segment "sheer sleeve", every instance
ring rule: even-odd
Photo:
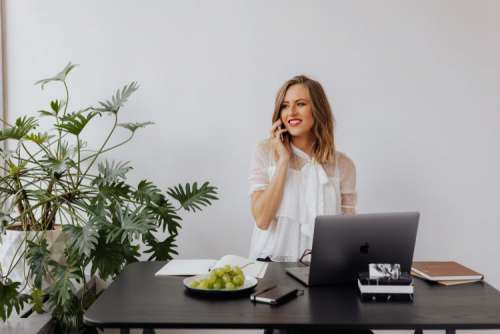
[[[340,175],[341,206],[342,213],[349,213],[354,214],[356,210],[357,199],[356,184],[356,169],[354,163],[348,156],[343,153],[339,153],[337,157],[339,165]]]
[[[265,141],[258,144],[254,152],[253,158],[251,162],[250,170],[250,174],[248,179],[249,183],[249,190],[248,194],[251,195],[254,191],[258,190],[262,190],[266,188],[269,184],[269,177],[267,171],[270,166],[271,162],[270,154]]]

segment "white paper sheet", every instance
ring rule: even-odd
[[[207,274],[216,262],[216,260],[206,259],[199,259],[177,260],[174,259],[170,261],[157,272],[156,272],[155,276],[166,275],[188,275],[186,276],[194,275],[198,275]]]
[[[250,260],[246,258],[234,255],[225,255],[219,261],[208,259],[198,259],[176,260],[171,260],[157,272],[156,271],[155,276],[174,275],[186,276],[195,275],[200,275],[209,273],[210,269],[222,267],[226,265],[235,266],[240,266],[242,269],[245,275],[252,276],[258,278],[263,278],[268,265],[267,263],[254,260]]]

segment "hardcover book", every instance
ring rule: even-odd
[[[483,279],[483,275],[454,261],[415,261],[412,265],[412,271],[421,277],[433,281],[452,281],[481,280]]]

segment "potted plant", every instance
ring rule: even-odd
[[[67,75],[77,66],[70,63],[56,76],[36,82],[43,89],[46,84],[63,84],[65,95],[63,99],[52,100],[47,109],[38,111],[38,117],[28,116],[18,117],[12,125],[3,120],[4,128],[0,132],[0,142],[8,141],[14,146],[10,149],[1,149],[1,159],[4,163],[0,180],[0,320],[7,320],[15,309],[19,314],[24,305],[32,304],[35,311],[40,312],[46,300],[59,329],[66,330],[82,327],[82,314],[96,296],[87,286],[88,279],[95,277],[110,281],[129,263],[138,261],[141,254],[139,244],[144,244],[148,260],[168,260],[177,254],[175,244],[182,220],[178,214],[179,210],[196,211],[218,199],[216,189],[207,182],[199,186],[196,182],[177,185],[164,191],[150,181],[144,179],[134,186],[127,181],[127,174],[132,168],[129,163],[103,160],[103,154],[128,143],[140,129],[153,123],[118,123],[122,108],[127,99],[139,88],[135,81],[116,91],[111,99],[76,111],[70,111]],[[110,117],[113,121],[104,141],[94,149],[89,148],[84,140],[87,129],[95,122]],[[117,130],[128,131],[128,137],[120,142],[111,144]],[[41,116],[48,119],[52,125],[47,131],[38,131]]]

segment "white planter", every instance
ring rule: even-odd
[[[26,240],[36,240],[43,236],[47,239],[49,251],[53,260],[62,263],[64,259],[65,236],[59,226],[55,230],[45,231],[31,231],[27,232],[14,230],[7,230],[5,234],[1,236],[0,249],[0,264],[2,272],[2,275],[5,275],[9,269],[14,258],[17,260],[26,246]],[[23,256],[20,261],[15,265],[8,277],[13,281],[21,282],[21,286],[25,286],[28,269],[27,262]],[[23,293],[31,293],[31,287],[27,286]],[[23,244],[20,250],[18,251],[21,244]]]

